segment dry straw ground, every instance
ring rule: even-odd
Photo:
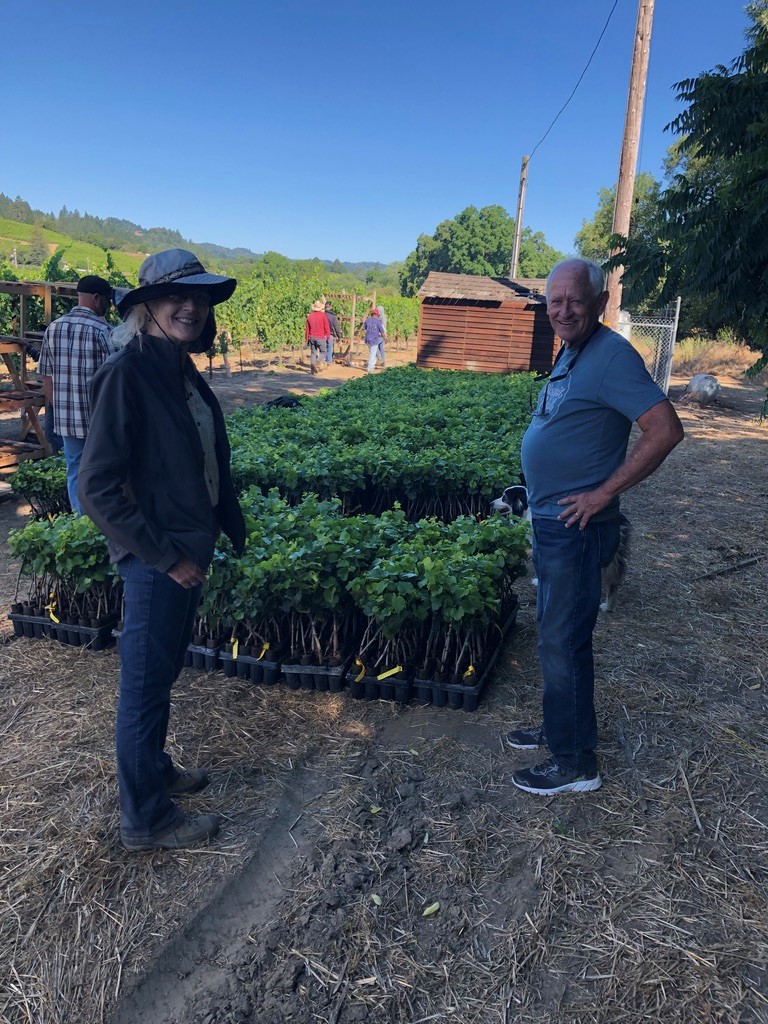
[[[613,616],[601,618],[596,637],[603,788],[597,794],[540,800],[512,789],[508,772],[529,758],[504,749],[501,736],[508,725],[538,718],[538,686],[532,592],[521,582],[522,609],[488,697],[476,714],[353,702],[345,695],[291,693],[187,670],[175,690],[171,746],[180,763],[210,765],[215,781],[194,805],[224,814],[222,834],[204,851],[129,855],[119,848],[111,741],[118,675],[116,653],[72,650],[47,641],[11,640],[6,626],[0,664],[0,1020],[9,1024],[128,1022],[326,1022],[609,1024],[768,1022],[768,758],[766,754],[766,428],[756,421],[763,388],[733,378],[716,408],[681,407],[688,438],[658,473],[628,496],[624,506],[635,527],[631,572]]]

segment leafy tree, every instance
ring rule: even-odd
[[[135,286],[123,272],[116,266],[113,258],[109,250],[104,247],[105,261],[103,265],[97,265],[94,272],[105,279],[113,286],[119,288],[130,288]]]
[[[600,188],[598,209],[591,220],[584,220],[581,229],[577,234],[575,240],[576,249],[582,257],[604,265],[610,254],[612,226],[616,194],[616,186]],[[634,189],[629,239],[641,238],[651,242],[656,242],[656,221],[661,188],[660,184],[649,172],[641,172],[636,177]]]
[[[30,245],[18,252],[24,254],[24,262],[33,266],[41,266],[48,256],[48,248],[42,228],[35,226],[32,230]]]
[[[65,247],[60,246],[42,263],[41,276],[44,281],[65,281],[72,282],[77,281],[79,275],[75,270],[64,265]],[[27,300],[27,317],[31,329],[42,330],[45,324],[43,299],[35,297]],[[69,311],[73,305],[73,301],[69,298],[61,296],[54,296],[52,302],[52,318],[55,319]]]
[[[747,32],[747,48],[728,67],[722,66],[677,84],[678,98],[688,106],[668,127],[678,136],[674,178],[661,197],[656,227],[658,241],[654,245],[646,238],[630,240],[620,261],[626,265],[625,280],[633,295],[642,295],[663,279],[662,300],[679,293],[707,302],[712,322],[735,329],[762,353],[755,369],[768,365],[768,0],[756,0],[746,7],[752,23]]]
[[[554,265],[564,258],[564,254],[551,246],[547,243],[543,232],[539,231],[534,233],[530,228],[524,228],[521,237],[521,245],[519,263],[519,276],[525,278],[545,278]]]
[[[0,334],[16,336],[18,325],[19,301],[18,297],[0,293]],[[0,281],[18,281],[18,276],[8,262],[0,259]]]
[[[478,209],[471,205],[451,220],[442,221],[431,236],[424,234],[419,236],[415,250],[407,256],[400,276],[402,295],[415,295],[430,271],[492,276],[508,276],[516,222],[501,205],[495,205]],[[521,241],[520,276],[544,276],[563,255],[548,246],[541,232],[533,233],[526,228]]]
[[[78,275],[76,271],[71,268],[64,268],[63,262],[66,251],[66,247],[60,246],[42,263],[42,273],[44,281],[66,281],[73,282],[78,280]]]
[[[366,286],[380,293],[396,295],[400,293],[400,278],[404,265],[403,261],[396,261],[385,266],[372,268],[366,272],[365,279]]]

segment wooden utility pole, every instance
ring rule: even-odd
[[[639,0],[638,12],[626,114],[616,194],[612,233],[627,237],[629,232],[644,102],[647,78],[654,7],[654,0]],[[624,268],[618,267],[609,273],[607,287],[610,295],[604,319],[613,329],[617,328],[622,296],[621,278]]]
[[[522,160],[519,191],[515,225],[515,233],[509,278],[513,279],[517,277],[521,243],[521,239],[524,205],[527,182],[527,172],[530,156],[524,156]]]

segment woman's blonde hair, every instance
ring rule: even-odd
[[[131,308],[124,321],[112,330],[110,337],[110,344],[116,348],[122,348],[135,337],[140,335],[145,331],[150,319],[149,311],[146,305],[142,303]]]

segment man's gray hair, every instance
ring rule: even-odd
[[[550,282],[557,271],[566,267],[579,268],[587,278],[594,298],[601,294],[605,289],[605,276],[601,267],[593,261],[580,258],[570,258],[560,262],[553,267],[547,278],[545,295],[548,300]]]

